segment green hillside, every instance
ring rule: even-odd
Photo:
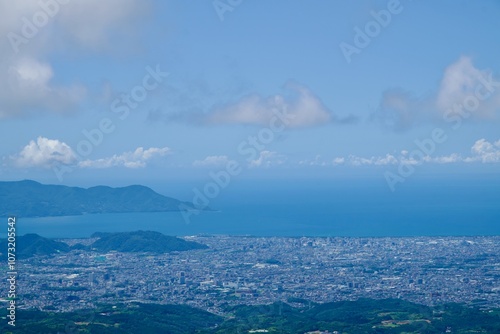
[[[227,307],[228,316],[224,317],[184,305],[165,305],[132,303],[127,305],[104,305],[94,310],[65,313],[52,313],[37,311],[18,310],[16,328],[12,333],[40,334],[49,333],[65,333],[69,329],[74,333],[104,333],[117,334],[156,333],[185,334],[192,333],[215,334],[239,334],[259,330],[263,333],[301,334],[318,330],[345,334],[372,333],[444,333],[448,331],[458,334],[473,333],[500,333],[500,310],[485,311],[456,304],[429,307],[400,300],[389,299],[383,300],[361,299],[357,301],[350,301],[322,304],[312,304],[311,308],[295,308],[285,303],[277,303],[269,305]],[[9,328],[5,321],[0,327],[3,333],[9,333]],[[4,317],[7,311],[3,307],[0,312]]]

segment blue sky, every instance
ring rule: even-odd
[[[438,172],[481,174],[497,173],[500,162],[500,40],[500,4],[496,1],[234,1],[171,1],[117,0],[61,1],[52,0],[15,2],[0,0],[1,17],[0,101],[1,179],[10,180],[29,178],[49,183],[76,184],[120,184],[177,180],[209,180],[209,173],[226,170],[230,164],[237,163],[238,177],[264,178],[279,177],[331,177],[349,175],[373,175],[393,186],[414,175]]]

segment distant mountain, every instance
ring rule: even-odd
[[[69,251],[70,247],[66,243],[60,242],[42,237],[36,234],[27,234],[25,235],[16,237],[16,254],[15,252],[17,258],[26,258],[31,257],[37,255],[49,255],[63,252],[64,253]],[[1,252],[7,251],[7,239],[1,239],[0,242]]]
[[[59,185],[45,185],[29,180],[10,182],[0,182],[0,216],[15,215],[23,217],[78,215],[89,213],[115,213],[180,211],[179,205],[184,204],[188,207],[192,207],[191,203],[182,202],[176,199],[164,196],[157,193],[145,186],[135,185],[119,188],[113,188],[105,186],[99,186],[88,188],[71,187]]]
[[[101,252],[117,251],[122,252],[143,252],[164,253],[174,251],[185,251],[193,249],[203,249],[208,248],[207,246],[196,242],[188,241],[175,237],[164,235],[158,232],[150,231],[138,231],[134,232],[108,233],[93,233],[92,238],[99,237],[90,247]]]

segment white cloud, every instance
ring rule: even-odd
[[[249,162],[249,166],[250,168],[257,167],[269,167],[282,164],[285,162],[285,157],[282,155],[276,153],[278,152],[274,152],[265,150],[261,151],[258,158]]]
[[[472,146],[471,150],[474,154],[481,155],[492,152],[495,150],[494,145],[484,139],[479,139],[481,140],[476,141],[474,145]]]
[[[285,87],[289,94],[288,96],[280,95],[265,97],[255,94],[244,97],[235,103],[214,109],[207,115],[200,116],[203,123],[212,124],[245,124],[266,126],[270,126],[272,120],[278,118],[276,126],[280,127],[283,123],[283,118],[276,115],[281,114],[285,115],[284,125],[290,128],[309,127],[323,124],[334,121],[334,116],[326,107],[317,96],[316,96],[306,87],[301,85],[289,83]]]
[[[490,70],[480,70],[474,67],[471,58],[462,56],[457,61],[446,68],[438,88],[435,92],[425,96],[417,97],[410,93],[397,89],[389,90],[384,93],[378,109],[371,117],[380,121],[385,125],[396,130],[405,130],[415,125],[432,122],[451,122],[455,125],[455,120],[458,116],[461,121],[471,120],[480,121],[499,120],[500,108],[500,83]]]
[[[217,166],[224,166],[229,162],[229,158],[225,155],[221,155],[215,156],[207,156],[205,159],[201,160],[197,160],[193,162],[193,165],[197,167],[201,167],[212,166],[216,167]]]
[[[483,163],[495,163],[500,162],[500,140],[493,143],[488,142],[484,139],[480,139],[474,143],[471,149],[473,156],[468,158],[466,162],[470,162],[479,161]]]
[[[158,148],[154,148],[145,149],[140,147],[133,151],[129,152],[125,152],[119,155],[114,155],[110,157],[93,160],[85,160],[78,163],[78,166],[82,168],[107,168],[121,166],[128,168],[141,168],[146,166],[148,161],[156,157],[164,156],[170,153],[171,151],[168,147]]]
[[[171,150],[167,147],[159,148],[154,147],[146,149],[140,147],[133,151],[127,152],[109,157],[93,160],[88,159],[79,161],[80,158],[71,147],[67,144],[58,140],[50,139],[43,137],[38,137],[35,143],[34,139],[27,145],[16,155],[10,156],[10,160],[15,167],[29,168],[36,167],[49,168],[57,164],[66,165],[83,168],[107,168],[121,166],[128,168],[138,168],[145,167],[150,160],[170,154]]]
[[[63,142],[42,137],[38,137],[36,142],[33,140],[21,150],[21,152],[16,155],[10,157],[13,162],[16,166],[25,168],[36,167],[49,168],[57,163],[66,164],[72,164],[76,162],[76,155],[69,145]]]

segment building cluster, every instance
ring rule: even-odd
[[[456,302],[488,308],[500,307],[500,237],[441,237],[375,238],[265,237],[218,236],[191,236],[184,239],[209,245],[209,249],[174,252],[164,254],[112,252],[105,254],[84,250],[73,250],[69,253],[18,260],[18,281],[19,307],[61,311],[89,308],[101,303],[115,303],[136,301],[148,303],[185,304],[222,315],[226,305],[248,304],[256,305],[282,301],[292,304],[322,303],[363,298],[399,298],[426,305],[437,305],[449,302]],[[73,239],[64,241],[73,244],[81,241]]]

